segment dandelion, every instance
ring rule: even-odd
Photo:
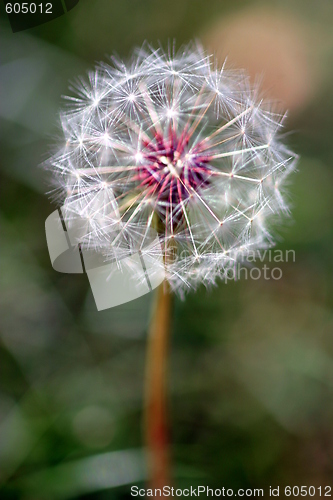
[[[194,43],[176,52],[173,46],[168,52],[145,45],[136,51],[128,65],[113,56],[110,63],[103,63],[90,73],[87,81],[79,80],[74,87],[74,96],[67,97],[68,108],[60,115],[65,144],[49,161],[64,208],[64,216],[68,223],[79,217],[82,222],[81,243],[100,252],[107,258],[120,260],[135,247],[143,248],[151,230],[157,231],[163,252],[167,286],[181,296],[201,284],[208,286],[224,276],[237,260],[255,249],[271,246],[274,240],[271,228],[275,219],[289,211],[284,192],[290,173],[295,170],[296,155],[286,147],[281,139],[284,116],[275,112],[258,95],[258,88],[252,87],[245,72],[217,68],[213,59]],[[167,460],[164,450],[166,442],[162,419],[165,404],[162,395],[166,326],[165,293],[159,292],[160,299],[152,329],[151,366],[150,375],[157,381],[148,398],[149,427],[153,428],[146,438],[159,457],[154,476],[163,475]]]

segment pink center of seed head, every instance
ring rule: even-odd
[[[166,137],[157,132],[151,141],[143,141],[143,148],[136,158],[140,160],[137,169],[137,178],[140,188],[150,188],[154,198],[164,206],[169,213],[173,213],[185,201],[192,195],[193,190],[197,191],[209,183],[209,157],[200,151],[200,145],[196,146],[195,150],[189,147],[189,137],[186,132],[178,135],[171,129]]]

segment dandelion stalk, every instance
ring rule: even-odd
[[[167,399],[167,362],[170,336],[172,297],[167,283],[163,283],[156,291],[155,304],[148,334],[147,356],[146,365],[145,405],[144,409],[145,413],[144,426],[147,456],[149,485],[152,489],[161,488],[166,485],[170,485],[170,461]]]

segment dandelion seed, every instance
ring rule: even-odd
[[[284,196],[284,187],[298,159],[283,143],[280,137],[284,116],[277,114],[258,98],[258,89],[250,87],[246,73],[215,68],[214,61],[198,46],[190,45],[177,52],[166,52],[146,46],[136,50],[128,65],[116,59],[110,64],[102,64],[89,75],[88,83],[80,80],[75,97],[69,97],[70,107],[62,116],[64,147],[48,161],[63,196],[65,218],[80,215],[89,221],[89,232],[85,244],[93,247],[108,257],[121,259],[125,250],[139,241],[142,249],[150,227],[158,231],[165,258],[166,277],[172,288],[181,294],[201,283],[208,285],[225,276],[229,268],[248,251],[272,245],[271,225],[274,216],[289,213]]]

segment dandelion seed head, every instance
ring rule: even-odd
[[[181,295],[200,284],[211,285],[219,278],[224,278],[229,268],[250,250],[266,247],[274,243],[272,222],[288,212],[285,191],[290,174],[295,170],[297,157],[283,142],[281,136],[284,116],[277,113],[260,99],[258,88],[251,85],[245,72],[217,68],[213,60],[200,46],[191,44],[177,51],[171,46],[167,52],[146,45],[136,50],[128,64],[113,57],[109,63],[102,63],[84,79],[79,80],[73,90],[74,96],[68,97],[68,107],[61,115],[61,126],[65,142],[48,162],[53,174],[64,205],[64,217],[69,223],[78,216],[83,223],[78,235],[84,244],[119,262],[126,253],[138,247],[143,251],[150,230],[157,231],[163,252],[166,276],[172,287]]]

